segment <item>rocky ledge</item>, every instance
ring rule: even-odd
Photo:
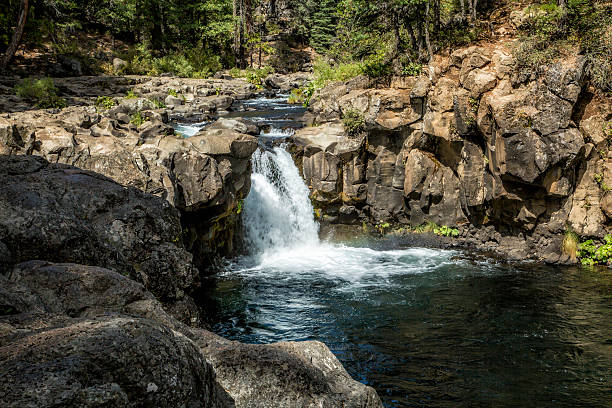
[[[182,224],[182,238],[198,269],[206,271],[215,257],[232,253],[237,211],[250,190],[250,157],[257,146],[257,139],[246,133],[258,133],[258,128],[233,120],[222,120],[194,137],[186,139],[175,132],[170,122],[172,117],[202,121],[217,118],[220,112],[229,108],[235,100],[254,96],[255,86],[241,80],[196,80],[169,78],[86,78],[61,79],[59,86],[69,101],[76,104],[62,110],[32,110],[0,114],[0,154],[38,155],[53,163],[62,163],[97,172],[120,183],[163,198],[179,211]],[[99,100],[94,95],[104,95],[108,91],[111,96]],[[123,97],[128,90],[132,92],[129,98]],[[22,102],[15,101],[16,108]]]
[[[271,407],[320,406],[365,408],[382,406],[374,390],[351,379],[327,347],[318,342],[282,343],[267,345],[247,345],[223,339],[203,329],[186,325],[198,325],[200,317],[189,294],[197,285],[199,274],[182,240],[179,213],[165,200],[131,187],[125,187],[104,176],[64,164],[51,164],[39,156],[0,156],[0,286],[0,396],[7,407],[93,406],[226,407]]]
[[[490,251],[497,251],[512,259],[536,259],[554,263],[570,261],[560,252],[564,231],[572,229],[583,237],[602,237],[611,230],[612,196],[607,186],[612,185],[612,155],[609,151],[610,127],[612,108],[610,101],[589,91],[583,61],[580,57],[547,67],[543,76],[519,75],[512,70],[512,58],[508,50],[499,44],[460,49],[447,57],[437,57],[427,71],[427,76],[394,78],[387,84],[374,83],[366,78],[357,78],[344,83],[334,83],[315,93],[308,116],[310,126],[295,134],[292,151],[310,188],[313,202],[326,222],[349,224],[373,223],[418,226],[428,221],[459,228],[463,244]],[[348,116],[353,116],[353,131],[349,134],[340,120]]]

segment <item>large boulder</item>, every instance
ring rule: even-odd
[[[3,216],[0,220],[0,240],[7,249],[9,256],[0,262],[4,270],[11,264],[33,259],[61,262],[74,262],[111,268],[142,283],[157,296],[168,304],[170,310],[179,305],[190,305],[187,312],[177,316],[185,321],[197,323],[199,319],[197,310],[187,294],[199,285],[199,274],[192,262],[192,256],[183,247],[179,213],[163,199],[143,193],[135,188],[125,187],[99,174],[60,164],[50,164],[40,157],[26,156],[0,156],[0,206]]]

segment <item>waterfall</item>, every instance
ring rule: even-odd
[[[252,157],[253,171],[251,178],[252,182],[251,190],[244,204],[243,220],[245,227],[245,236],[247,247],[252,254],[263,254],[271,250],[310,246],[314,246],[319,243],[318,234],[318,225],[314,219],[313,208],[309,198],[309,190],[302,179],[296,166],[290,154],[282,147],[276,147],[271,150],[258,149]]]

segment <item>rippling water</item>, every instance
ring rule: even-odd
[[[455,259],[452,252],[412,248],[387,251],[325,245],[321,249],[303,248],[279,253],[256,264],[234,264],[233,269],[216,277],[212,283],[214,331],[228,338],[251,343],[264,343],[285,340],[319,340],[326,343],[356,380],[375,387],[387,407],[421,406],[442,407],[466,406],[612,407],[612,273],[604,272],[540,267],[525,269]]]

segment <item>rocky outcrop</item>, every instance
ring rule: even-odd
[[[179,212],[161,198],[145,194],[135,188],[123,186],[101,175],[62,164],[50,164],[40,157],[16,156],[0,156],[0,231],[0,244],[3,254],[0,269],[5,270],[13,264],[33,259],[60,262],[73,262],[110,268],[141,283],[165,303],[169,311],[183,321],[193,324],[200,323],[200,314],[189,294],[196,290],[200,281],[199,274],[192,261],[192,255],[184,248]]]
[[[569,227],[582,236],[602,237],[609,229],[607,216],[609,175],[607,135],[603,130],[612,118],[611,103],[590,94],[585,83],[584,61],[579,57],[550,66],[541,78],[522,77],[513,71],[512,55],[501,45],[461,49],[445,58],[437,57],[428,71],[430,76],[393,78],[388,87],[375,86],[364,78],[329,85],[313,95],[310,113],[312,126],[300,131],[295,135],[294,154],[311,189],[313,201],[322,211],[324,218],[332,222],[353,223],[369,222],[419,225],[427,221],[461,227],[464,239],[482,247],[490,241],[499,246],[501,240],[517,250],[513,252],[516,258],[532,257],[553,262],[560,261],[561,234]],[[342,132],[339,120],[348,113],[361,115],[366,127],[361,134],[352,136]]]
[[[7,275],[0,274],[0,390],[5,405],[10,407],[91,406],[130,406],[282,407],[311,406],[382,407],[379,398],[372,389],[351,379],[338,361],[324,345],[318,342],[282,343],[271,345],[246,345],[225,340],[207,331],[186,326],[165,313],[161,306],[143,286],[111,270],[89,266],[32,261],[16,265]]]
[[[177,134],[169,123],[171,115],[184,115],[187,111],[201,119],[229,107],[235,99],[250,96],[251,85],[243,81],[183,80],[168,78],[149,79],[136,81],[133,92],[143,97],[106,99],[97,106],[71,106],[61,111],[39,110],[0,115],[0,154],[19,154],[38,155],[54,163],[64,163],[100,173],[118,182],[164,198],[181,212],[185,245],[193,253],[197,267],[203,271],[209,267],[211,259],[231,252],[233,248],[233,236],[236,225],[236,208],[250,189],[250,156],[257,146],[256,138],[243,133],[257,133],[243,123],[214,127],[188,140]],[[89,83],[85,77],[68,83],[72,92],[77,93]],[[162,108],[159,101],[171,96],[179,101],[170,106]],[[179,97],[168,95],[168,89],[173,89]]]

